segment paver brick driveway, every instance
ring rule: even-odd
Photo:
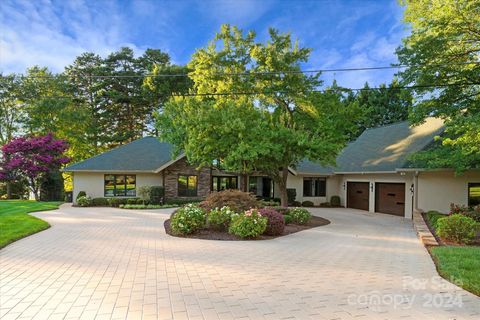
[[[0,318],[5,319],[232,319],[286,319],[480,319],[480,298],[453,286],[444,287],[448,282],[434,278],[437,274],[428,253],[418,241],[409,221],[396,217],[344,209],[312,209],[314,213],[333,221],[330,225],[267,241],[226,242],[175,238],[164,234],[163,223],[172,210],[135,211],[105,208],[73,208],[64,206],[59,210],[35,214],[52,223],[50,229],[14,243],[0,251]]]

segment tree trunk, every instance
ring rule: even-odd
[[[249,191],[247,189],[247,183],[248,175],[246,174],[242,174],[240,177],[240,190],[244,192],[245,192]]]
[[[282,168],[281,173],[280,179],[279,179],[278,183],[280,194],[281,206],[284,207],[288,207],[287,185],[288,171],[288,167],[284,167],[286,168]]]
[[[12,188],[11,183],[12,182],[8,181],[6,183],[6,193],[7,199],[11,199],[12,197]]]

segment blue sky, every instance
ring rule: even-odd
[[[24,72],[26,67],[34,65],[47,66],[54,71],[60,71],[82,52],[93,51],[103,56],[124,46],[131,46],[139,55],[147,48],[157,48],[169,53],[174,63],[183,64],[188,62],[195,49],[204,47],[223,23],[235,24],[244,30],[255,30],[260,40],[265,39],[270,25],[299,39],[301,45],[313,49],[310,61],[303,69],[316,69],[384,66],[396,62],[395,49],[408,32],[402,21],[402,9],[395,0],[240,0],[187,1],[139,0],[135,1],[75,0],[3,0],[0,4],[0,72]],[[323,78],[328,85],[334,76],[341,85],[348,87],[361,87],[366,80],[373,85],[391,81],[394,70],[324,74]]]

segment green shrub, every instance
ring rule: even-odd
[[[122,204],[118,207],[125,209],[158,209],[171,208],[175,206],[169,205],[154,205],[148,204],[150,205],[140,204]]]
[[[296,189],[292,188],[287,188],[287,198],[288,204],[291,204],[295,202],[296,200]]]
[[[207,216],[207,221],[208,227],[213,229],[222,231],[227,230],[233,215],[236,213],[228,207],[226,206],[225,206],[221,208],[216,208],[210,211]]]
[[[91,197],[87,196],[83,196],[76,199],[77,204],[82,207],[87,207],[92,205],[92,201]]]
[[[322,202],[321,204],[320,202],[320,207],[331,207],[331,206],[330,202]]]
[[[301,202],[297,201],[294,201],[292,204],[292,206],[296,207],[300,207],[302,205]]]
[[[448,216],[445,214],[443,214],[437,211],[432,210],[430,211],[429,211],[424,214],[425,218],[426,219],[429,226],[435,228],[433,229],[437,229],[437,224],[438,220]]]
[[[145,202],[147,202],[153,204],[160,204],[163,202],[164,194],[164,187],[162,186],[143,186],[138,189],[138,196]]]
[[[461,244],[467,244],[474,240],[476,233],[479,228],[479,226],[477,222],[471,218],[460,214],[454,214],[447,217],[441,218],[437,221],[437,226],[436,233],[443,239]]]
[[[137,204],[137,200],[140,200],[137,198],[127,198],[126,203],[127,204]]]
[[[260,200],[258,203],[258,207],[268,207],[279,206],[280,204],[280,202],[278,202],[271,200]]]
[[[262,216],[258,213],[257,209],[252,209],[240,214],[233,216],[229,229],[229,233],[236,235],[242,238],[255,238],[262,234],[266,230],[267,224],[267,218]]]
[[[285,214],[287,215],[284,215],[284,220],[286,225],[292,223],[293,221],[292,216],[288,215],[290,214]]]
[[[110,206],[115,207],[120,207],[118,206],[123,205],[127,204],[127,198],[107,198],[107,201]]]
[[[209,211],[215,208],[221,208],[225,206],[230,207],[233,211],[238,212],[243,212],[251,208],[255,208],[259,205],[255,197],[251,194],[247,192],[243,192],[239,190],[234,190],[231,189],[222,191],[210,193],[205,200],[200,205],[208,211]]]
[[[172,230],[174,234],[184,235],[193,233],[205,227],[206,219],[206,214],[204,210],[193,204],[187,204],[187,205],[175,211],[170,220],[170,225]]]
[[[80,191],[77,195],[76,200],[77,200],[81,197],[86,197],[87,195],[85,191]]]
[[[330,203],[332,207],[340,207],[341,203],[340,198],[338,195],[333,195],[335,196],[331,196]]]
[[[101,198],[93,198],[91,202],[92,206],[108,206],[108,200],[105,198],[99,197]]]
[[[303,207],[313,207],[314,205],[315,204],[311,201],[303,201],[302,204]]]
[[[165,202],[165,203],[169,205],[173,205],[180,206],[188,204],[198,204],[202,201],[198,199],[173,199]]]
[[[289,215],[292,217],[292,221],[293,223],[302,224],[306,224],[310,220],[311,216],[310,212],[306,209],[302,208],[293,208],[292,210],[291,208],[288,214]]]

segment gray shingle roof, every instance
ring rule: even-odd
[[[125,172],[129,171],[136,172],[153,172],[173,159],[172,154],[173,147],[168,143],[160,142],[156,137],[146,137],[118,147],[93,157],[66,167],[63,171],[96,171],[109,172],[120,171]]]
[[[444,129],[443,121],[435,118],[428,118],[424,124],[412,128],[407,121],[365,130],[358,139],[348,145],[337,158],[337,164],[335,168],[323,166],[312,161],[302,160],[294,170],[300,174],[312,174],[327,175],[335,173],[362,172],[392,172],[399,168],[408,168],[408,155],[422,150],[434,141],[434,137],[441,134]],[[168,143],[160,142],[156,137],[145,137],[67,167],[63,171],[77,171],[128,172],[153,172],[171,161],[173,147]]]
[[[394,171],[399,168],[404,168],[408,167],[408,157],[412,154],[422,150],[434,141],[434,137],[441,134],[444,130],[443,120],[435,118],[428,118],[425,123],[415,127],[411,127],[407,121],[397,123],[364,131],[358,139],[348,145],[340,154],[337,158],[337,167],[334,172],[381,172]]]

